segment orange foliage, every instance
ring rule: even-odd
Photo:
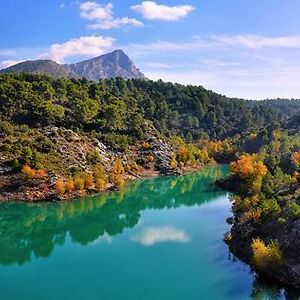
[[[26,178],[30,179],[35,178],[36,174],[36,171],[33,169],[28,165],[24,165],[22,168],[22,172],[26,177]]]
[[[65,190],[68,192],[72,192],[75,188],[74,182],[72,178],[71,178],[67,179],[67,180],[65,184]]]
[[[245,154],[240,157],[236,162],[231,163],[231,172],[232,172],[240,177],[245,179],[246,178],[252,177],[256,178],[263,177],[266,175],[268,171],[266,166],[264,165],[262,161],[257,160],[257,159],[254,155]]]
[[[150,144],[148,142],[144,141],[142,145],[143,148],[148,149],[150,148]]]
[[[180,151],[180,155],[181,161],[186,162],[187,160],[188,153],[188,149],[187,149],[186,145],[182,145],[184,146],[181,146]]]
[[[296,152],[292,153],[292,154],[291,158],[293,163],[297,166],[299,166],[300,164],[300,151]]]
[[[92,174],[86,174],[84,184],[85,188],[89,189],[90,188],[94,185],[94,178]]]
[[[36,171],[36,177],[41,178],[45,177],[46,175],[46,171],[42,169],[40,169]]]

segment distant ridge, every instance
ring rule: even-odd
[[[74,74],[70,74],[68,70],[62,66],[51,60],[37,60],[33,61],[28,61],[22,62],[12,66],[5,69],[0,70],[0,73],[42,73],[56,77],[67,77],[74,76]]]
[[[0,73],[41,73],[57,77],[74,77],[85,78],[89,80],[98,80],[102,78],[112,78],[121,77],[127,79],[132,79],[130,78],[138,79],[145,78],[144,74],[138,69],[130,58],[121,50],[117,50],[110,53],[106,54],[84,61],[73,64],[68,64],[62,65],[50,60],[39,60],[23,62],[1,70]]]

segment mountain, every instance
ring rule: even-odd
[[[110,53],[91,59],[73,64],[60,65],[53,61],[49,60],[26,61],[2,70],[0,70],[0,73],[44,73],[56,77],[76,77],[85,78],[89,80],[98,80],[101,78],[110,78],[121,77],[127,79],[141,79],[145,77],[134,64],[132,60],[121,50],[117,50]]]
[[[97,80],[101,78],[110,78],[121,77],[125,79],[129,79],[134,78],[136,79],[145,77],[134,64],[132,60],[121,50],[116,50],[116,51],[88,60],[81,62],[64,66],[68,71],[75,74],[80,77],[83,77],[89,80]]]
[[[58,78],[61,77],[71,77],[75,74],[70,74],[68,70],[62,66],[51,60],[37,60],[35,61],[26,61],[12,66],[5,69],[0,70],[0,73],[44,73]]]

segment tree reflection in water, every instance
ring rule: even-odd
[[[227,172],[227,168],[206,168],[201,172],[178,177],[162,177],[132,182],[124,191],[97,195],[92,197],[88,197],[67,203],[53,203],[33,204],[11,203],[0,205],[1,222],[0,227],[0,264],[5,265],[18,264],[20,265],[30,261],[35,257],[49,257],[56,246],[63,245],[68,235],[74,243],[86,245],[105,235],[112,236],[119,234],[126,228],[134,227],[139,221],[141,212],[147,209],[167,209],[188,206],[200,205],[214,199],[220,195],[224,195],[223,191],[217,190],[214,184],[215,179]]]

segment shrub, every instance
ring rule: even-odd
[[[96,182],[95,185],[96,189],[98,192],[102,192],[106,190],[107,184],[107,180],[103,178],[98,178],[97,180],[96,178]]]
[[[178,163],[175,157],[173,157],[170,162],[170,165],[172,169],[176,169],[178,165]]]
[[[57,194],[62,195],[64,194],[66,190],[65,187],[64,182],[62,178],[60,178],[56,181],[55,186],[55,190]]]
[[[36,177],[41,178],[45,177],[46,175],[46,171],[42,169],[40,169],[36,171]]]
[[[300,205],[299,205],[295,202],[291,202],[288,206],[288,216],[293,219],[297,219],[300,218]]]
[[[116,187],[121,188],[124,186],[125,180],[124,181],[125,170],[122,162],[120,159],[116,159],[116,160],[110,171],[109,176],[109,177],[111,181]]]
[[[4,133],[6,135],[13,135],[14,133],[14,129],[10,122],[5,121],[1,121],[0,124],[0,133]]]
[[[267,198],[266,200],[262,200],[260,204],[260,207],[262,211],[262,215],[268,218],[277,218],[281,212],[281,208],[277,202],[276,200],[272,199],[268,200]]]
[[[65,184],[65,188],[67,192],[72,192],[75,188],[74,182],[72,178],[68,178]]]
[[[22,172],[26,177],[27,179],[31,179],[35,178],[36,174],[36,171],[30,167],[30,166],[26,164],[26,166],[25,164],[22,168]]]
[[[279,243],[277,241],[273,241],[268,245],[267,245],[259,238],[257,238],[252,241],[251,245],[253,256],[253,261],[254,265],[258,270],[263,271],[269,271],[273,269],[276,269],[282,262],[282,254]]]
[[[92,174],[88,173],[87,172],[84,176],[84,187],[87,189],[93,188],[92,187],[94,184],[94,178]]]
[[[85,180],[82,176],[78,175],[77,174],[74,178],[74,183],[75,189],[80,191],[84,190],[85,184]]]
[[[105,190],[107,185],[107,177],[105,173],[105,168],[101,165],[99,165],[95,167],[93,172],[95,180],[95,187],[98,192],[101,192]]]

